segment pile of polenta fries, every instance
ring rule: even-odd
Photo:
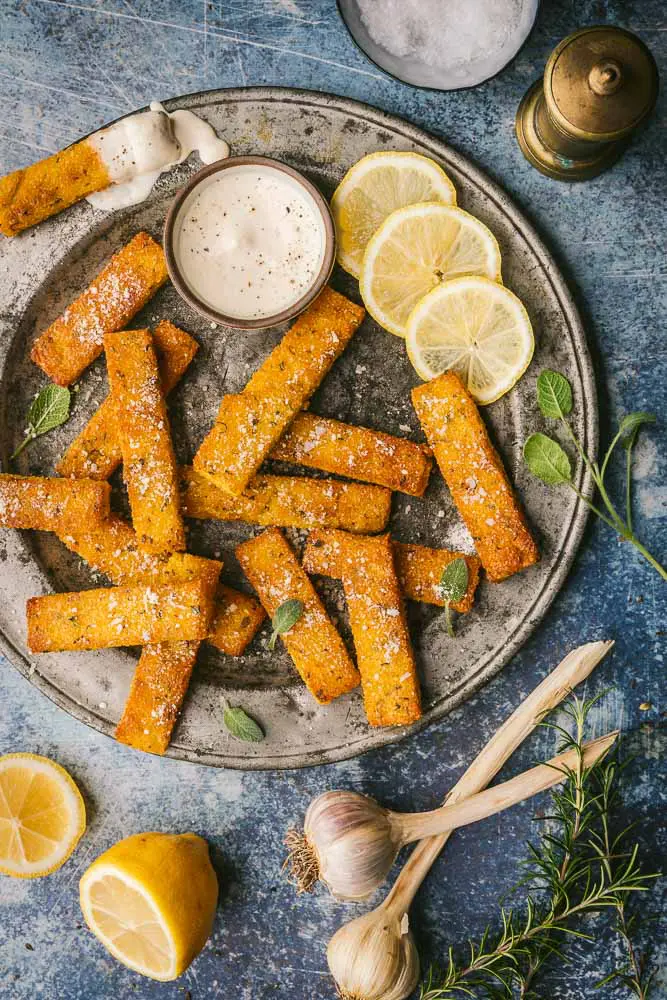
[[[215,424],[195,455],[192,467],[176,467],[165,399],[198,351],[195,340],[166,320],[151,330],[128,330],[126,326],[168,278],[162,248],[145,233],[139,233],[111,259],[87,290],[36,340],[31,357],[56,384],[71,385],[104,350],[111,393],[56,465],[61,478],[0,476],[0,526],[49,531],[111,581],[113,587],[32,598],[27,605],[28,646],[35,653],[139,645],[143,648],[115,737],[140,750],[164,754],[180,711],[201,642],[207,641],[230,656],[241,656],[265,619],[289,599],[302,602],[303,613],[282,639],[301,678],[316,701],[325,704],[361,685],[367,719],[372,726],[408,725],[421,717],[420,687],[404,607],[405,599],[445,605],[440,583],[446,565],[462,557],[468,566],[468,590],[454,608],[462,614],[471,609],[482,566],[491,581],[500,581],[537,561],[539,553],[475,404],[457,375],[448,373],[413,390],[412,401],[431,448],[398,437],[314,415],[303,409],[362,323],[365,310],[328,287],[290,329],[239,394],[223,396]],[[398,541],[386,533],[393,490],[421,497],[427,487],[434,456],[477,548],[477,557]],[[183,517],[249,521],[266,529],[237,547],[237,558],[260,600],[218,582],[222,563],[187,553]],[[322,574],[342,580],[356,654],[356,666],[308,576]],[[122,462],[133,524],[111,512],[109,478]],[[325,479],[263,474],[260,467],[270,457],[339,476]],[[286,526],[309,531],[302,563],[281,531]]]

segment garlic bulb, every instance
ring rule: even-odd
[[[403,1000],[411,995],[417,984],[420,972],[418,953],[409,927],[407,914],[398,915],[395,910],[384,905],[340,927],[332,938],[327,949],[327,961],[342,1000]]]
[[[391,868],[401,844],[400,831],[392,821],[392,814],[370,798],[352,791],[337,790],[324,793],[313,800],[306,813],[303,835],[292,829],[285,837],[293,879],[299,891],[309,891],[318,879],[324,882],[336,897],[348,900],[364,899],[382,884]]]
[[[473,794],[459,802],[450,802],[430,812],[403,814],[386,810],[371,798],[351,791],[330,791],[314,799],[306,813],[304,834],[291,830],[284,841],[289,849],[288,863],[299,891],[309,891],[318,879],[322,880],[336,897],[346,900],[362,900],[372,894],[385,880],[400,849],[411,842],[444,833],[497,813],[562,781],[578,762],[577,751],[571,748],[548,761],[491,788]],[[618,736],[616,731],[583,745],[584,764],[589,767],[607,752]]]

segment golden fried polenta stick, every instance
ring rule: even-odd
[[[315,700],[324,705],[359,685],[359,675],[350,658],[342,640],[328,616],[320,599],[289,545],[277,528],[269,528],[261,534],[236,547],[236,554],[242,568],[257,592],[264,607],[271,617],[285,601],[296,599],[303,603],[303,612],[297,622],[281,637],[301,677]]]
[[[13,236],[25,229],[61,211],[90,194],[108,187],[111,181],[108,168],[93,145],[85,140],[47,158],[0,178],[0,231],[6,236]]]
[[[133,521],[140,547],[154,553],[185,550],[186,544],[185,533],[181,515],[177,472],[166,407],[150,330],[113,332],[105,336],[105,348],[112,401],[117,415],[117,423],[123,461],[123,473],[128,492]]]
[[[74,382],[101,353],[105,334],[124,328],[168,278],[163,250],[146,232],[140,232],[125,246],[115,254],[90,285],[36,341],[31,352],[31,358],[55,383],[66,386]]]
[[[128,522],[113,513],[100,525],[89,525],[84,522],[68,526],[66,530],[57,530],[57,535],[63,543],[97,571],[107,576],[114,584],[119,585],[157,581],[169,560],[169,556],[147,553],[139,548],[136,534]]]
[[[107,480],[121,463],[122,457],[118,433],[118,418],[115,412],[113,402],[109,395],[101,404],[87,424],[71,444],[56,467],[56,471],[62,476],[100,480]],[[198,344],[191,336],[168,321],[161,321],[153,331],[153,341],[157,357],[163,394],[167,394],[174,388],[194,357],[198,349]]]
[[[186,693],[200,644],[199,640],[178,642],[161,642],[144,646],[136,668],[121,719],[114,734],[118,740],[139,749],[160,754],[166,750]],[[207,602],[213,602],[222,563],[176,554],[167,563],[163,580],[185,581],[192,578],[195,571],[204,585]]]
[[[213,620],[207,640],[210,644],[230,656],[241,656],[266,617],[264,609],[256,599],[221,583],[217,588]]]
[[[412,390],[413,405],[459,512],[473,539],[482,563],[491,581],[501,581],[538,561],[539,553],[508,479],[501,460],[493,446],[475,403],[456,373],[448,372]]]
[[[264,475],[255,476],[241,496],[234,496],[221,490],[210,480],[188,467],[180,467],[183,513],[188,517],[200,519],[239,520],[262,525],[307,528],[325,526],[341,528],[352,532],[372,533],[384,530],[390,514],[391,492],[385,488],[368,484],[347,483],[336,480],[319,480],[302,477]]]
[[[211,477],[220,488],[234,495],[242,494],[249,482],[291,421],[308,401],[334,362],[342,353],[365,316],[362,308],[326,286],[318,297],[298,319],[250,380],[242,393],[223,397],[216,422],[196,454],[193,465],[197,472]]]
[[[97,527],[77,526],[59,533],[59,537],[67,547],[116,584],[167,582],[178,578],[174,575],[189,567],[192,576],[201,574],[209,560],[184,553],[175,553],[170,556],[149,554],[139,549],[136,534],[128,523],[112,513],[107,521]],[[260,604],[252,597],[220,583],[216,592],[214,615],[208,642],[229,655],[240,656],[256,633],[265,616]]]
[[[318,530],[311,532],[304,564],[306,571],[321,572],[309,561],[308,552],[317,553],[320,548],[328,549],[334,556],[336,573],[342,580],[361,677],[365,709],[369,723],[374,726],[407,725],[421,718],[421,695],[400,587],[395,568],[393,551],[389,535],[374,537],[352,535],[341,531]]]
[[[304,412],[297,415],[270,454],[270,458],[285,461],[368,482],[416,496],[422,496],[427,486],[433,461],[429,449],[422,445],[384,433]]]
[[[82,480],[75,483],[67,479],[0,474],[0,527],[52,531],[63,530],[69,525],[84,523],[99,525],[109,514],[110,488],[108,484]]]
[[[207,635],[213,611],[210,582],[199,577],[183,583],[101,589],[31,598],[27,601],[28,646],[33,653],[69,650],[96,649],[168,641],[202,639]]]
[[[200,645],[198,641],[164,642],[144,646],[132,680],[130,689],[122,715],[114,734],[118,741],[142,751],[161,755],[166,751],[187,690]]]
[[[395,566],[403,594],[407,599],[443,606],[447,603],[443,598],[440,584],[445,568],[456,559],[464,559],[468,570],[468,585],[466,593],[460,601],[452,602],[451,607],[459,613],[466,613],[471,610],[479,580],[481,562],[477,556],[449,550],[432,548],[414,544],[407,544],[393,541]]]
[[[461,614],[471,610],[479,580],[480,560],[475,556],[444,549],[436,549],[414,544],[408,544],[392,541],[395,567],[403,595],[407,599],[444,606],[440,585],[444,568],[457,558],[464,558],[468,568],[468,590],[461,600],[452,604],[452,608]],[[321,538],[313,539],[313,532],[309,537],[303,558],[304,566],[308,572],[341,579],[345,574],[345,560],[355,558],[349,547],[342,547],[333,532],[325,532]]]

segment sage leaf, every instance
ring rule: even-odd
[[[573,398],[571,386],[566,377],[559,373],[551,370],[545,370],[538,376],[537,387],[537,396],[538,404],[543,415],[548,418],[558,419],[571,413],[573,406]]]
[[[571,482],[572,476],[571,464],[567,454],[558,442],[544,434],[538,432],[530,436],[525,443],[523,450],[524,458],[531,472],[545,483],[549,485],[553,485]]]
[[[298,599],[289,599],[279,606],[272,618],[272,633],[270,637],[268,645],[269,649],[274,649],[277,637],[286,633],[293,627],[300,618],[304,610],[304,605],[302,601]]]
[[[643,411],[638,411],[628,414],[623,418],[619,427],[619,433],[624,448],[631,448],[634,444],[638,432],[643,424],[656,422],[656,415]]]
[[[11,456],[12,461],[17,457],[31,440],[52,430],[66,422],[70,415],[71,393],[68,388],[53,384],[49,384],[42,389],[32,403],[27,413],[27,430],[25,438]]]
[[[468,567],[465,559],[460,557],[455,559],[446,566],[442,574],[440,582],[440,588],[442,596],[445,601],[446,624],[448,633],[453,639],[455,633],[451,613],[451,604],[461,600],[467,592],[469,577]]]
[[[264,740],[265,736],[263,731],[256,721],[249,716],[242,707],[235,707],[225,706],[223,716],[223,721],[226,728],[233,737],[239,740],[247,742],[260,742]]]
[[[463,599],[467,591],[469,578],[468,566],[464,558],[456,558],[445,567],[440,582],[440,588],[444,600],[455,603]]]

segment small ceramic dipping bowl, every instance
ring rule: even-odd
[[[201,314],[217,324],[244,329],[263,329],[288,321],[303,311],[319,294],[331,274],[335,258],[335,230],[328,204],[317,188],[297,170],[277,160],[258,156],[241,156],[222,160],[201,169],[179,193],[169,209],[164,228],[164,247],[169,275],[180,296]]]

